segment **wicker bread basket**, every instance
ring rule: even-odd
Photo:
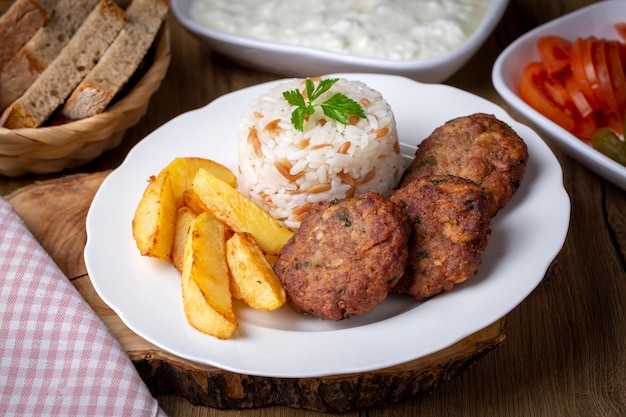
[[[99,156],[103,151],[114,148],[120,144],[126,130],[136,124],[145,113],[152,95],[160,86],[169,66],[170,60],[170,50],[169,27],[165,21],[155,40],[154,58],[142,77],[137,82],[122,98],[107,108],[105,112],[88,118],[59,125],[36,128],[8,129],[0,127],[0,174],[7,176],[16,176],[28,173],[50,173],[79,166]]]

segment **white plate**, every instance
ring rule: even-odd
[[[570,202],[562,184],[562,173],[559,163],[544,142],[528,127],[516,122],[499,107],[483,99],[449,86],[419,83],[397,76],[366,74],[336,74],[347,79],[361,80],[384,95],[394,110],[404,153],[411,156],[418,142],[447,120],[476,112],[491,113],[510,124],[525,140],[529,148],[530,160],[523,184],[510,204],[494,218],[492,237],[478,275],[449,292],[420,303],[403,296],[391,296],[370,314],[334,323],[295,314],[286,305],[276,312],[259,312],[238,304],[236,311],[240,324],[232,340],[219,340],[196,331],[187,323],[182,307],[179,273],[166,263],[139,256],[131,234],[131,220],[149,176],[157,173],[175,157],[196,156],[214,159],[236,171],[236,134],[240,116],[245,106],[277,82],[259,85],[224,95],[205,107],[181,115],[150,134],[131,151],[122,165],[108,176],[95,196],[87,218],[86,266],[96,291],[133,331],[162,349],[184,358],[239,373],[275,377],[311,377],[375,370],[406,362],[443,349],[503,317],[523,300],[536,286],[563,244],[569,226]]]
[[[492,78],[494,86],[503,99],[537,130],[571,156],[601,176],[612,182],[626,191],[626,168],[597,151],[526,104],[518,95],[518,86],[524,66],[529,62],[539,60],[539,54],[536,47],[537,39],[545,35],[558,35],[574,41],[578,37],[594,36],[609,39],[620,39],[613,27],[614,23],[626,21],[626,1],[620,0],[599,2],[561,17],[534,29],[518,39],[505,49],[497,59],[493,67]]]
[[[403,75],[422,82],[442,82],[452,75],[467,62],[486,40],[500,20],[508,4],[508,0],[491,0],[479,25],[464,44],[456,49],[437,57],[412,60],[394,60],[376,59],[329,52],[314,48],[262,41],[214,30],[196,22],[191,15],[190,7],[192,0],[172,0],[171,6],[174,16],[188,31],[217,51],[244,65],[249,66],[273,73],[287,76],[306,77],[334,72],[361,72]]]

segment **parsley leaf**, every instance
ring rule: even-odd
[[[361,107],[358,103],[346,96],[338,93],[334,95],[320,105],[325,115],[344,124],[348,124],[349,122],[347,115],[355,115],[361,118],[366,118]]]
[[[314,104],[314,101],[331,88],[339,79],[323,79],[315,86],[314,82],[310,79],[305,79],[305,89],[308,100],[304,98],[301,92],[297,89],[283,92],[283,96],[291,106],[297,107],[293,111],[291,117],[291,121],[295,128],[300,131],[304,131],[304,120],[315,113],[315,107],[321,107],[326,116],[339,122],[345,124],[349,124],[349,116],[354,115],[362,118],[366,117],[362,108],[357,102],[340,93],[334,95],[322,103]]]
[[[304,98],[301,93],[297,90],[292,90],[294,91],[287,91],[283,92],[283,96],[288,102],[290,104],[294,106],[301,107],[306,107],[306,104]]]

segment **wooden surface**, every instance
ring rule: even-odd
[[[507,317],[506,341],[471,367],[452,379],[440,384],[429,393],[418,395],[391,405],[336,413],[340,416],[378,416],[391,415],[414,416],[626,416],[626,266],[626,194],[555,149],[564,171],[564,183],[573,203],[570,231],[557,265],[535,291]],[[98,172],[116,167],[130,148],[148,133],[178,114],[204,105],[219,96],[233,90],[281,77],[239,67],[214,53],[187,34],[170,15],[172,42],[172,63],[161,88],[154,96],[147,114],[136,127],[129,130],[121,146],[78,170],[51,175],[28,175],[18,178],[0,178],[0,194],[5,195],[34,182],[81,172]],[[537,25],[593,2],[588,0],[511,0],[503,19],[487,42],[463,69],[446,82],[505,106],[491,85],[491,67],[496,57],[511,41]],[[159,403],[170,416],[281,416],[286,417],[313,416],[321,413],[279,406],[234,411],[194,405],[177,396],[159,396]],[[82,262],[82,256],[67,260],[69,268]],[[0,10],[5,10],[11,1],[0,0]],[[71,251],[85,242],[68,242]]]
[[[39,182],[19,188],[6,196],[30,230],[108,327],[126,351],[154,395],[174,394],[198,404],[215,407],[236,409],[275,405],[283,405],[311,410],[336,412],[376,405],[386,405],[434,388],[439,383],[454,377],[502,343],[505,338],[505,318],[500,320],[451,346],[433,354],[405,363],[373,372],[332,376],[320,378],[272,378],[235,374],[214,367],[192,363],[153,346],[127,328],[119,318],[99,297],[92,286],[82,256],[86,239],[85,218],[94,195],[102,181],[110,171],[87,174],[77,174]]]

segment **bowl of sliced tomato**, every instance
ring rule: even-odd
[[[536,28],[516,40],[500,54],[493,66],[492,78],[495,89],[514,110],[546,138],[560,147],[571,156],[626,191],[626,144],[624,140],[624,129],[626,106],[626,0],[609,0],[594,4],[570,13]]]

